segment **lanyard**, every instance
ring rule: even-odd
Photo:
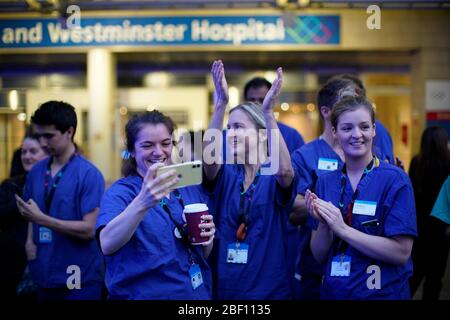
[[[45,189],[45,200],[46,210],[49,215],[50,208],[53,200],[53,199],[55,191],[59,184],[65,170],[69,164],[75,157],[77,154],[76,152],[71,155],[68,162],[60,169],[60,170],[57,174],[55,180],[50,188],[50,192],[48,189],[51,179],[51,165],[53,161],[53,157],[50,157],[50,159],[48,163],[45,175],[44,185]]]
[[[344,221],[347,225],[352,226],[352,222],[353,210],[354,203],[359,194],[358,187],[355,191],[352,196],[351,201],[348,205],[346,209],[344,209],[344,201],[345,189],[348,178],[346,172],[346,165],[345,163],[342,169],[341,183],[340,196],[338,205],[341,212],[344,217]],[[363,174],[360,181],[371,172],[374,168],[379,166],[379,160],[375,155],[371,161],[364,170]],[[338,251],[344,253],[348,246],[346,242],[339,238]]]
[[[176,221],[171,212],[169,208],[165,199],[163,199],[165,198],[161,199],[159,204],[161,208],[163,208],[169,216],[170,220],[175,224],[176,228],[180,235],[181,235],[183,244],[185,245],[188,250],[189,256],[189,260],[191,265],[195,263],[195,261],[192,254],[191,246],[186,229],[180,224]],[[178,201],[182,208],[184,208],[184,202],[182,198],[181,194],[176,188],[173,192],[173,193],[175,197]]]
[[[240,184],[240,193],[239,216],[239,226],[236,232],[236,236],[238,241],[242,241],[245,239],[249,222],[249,213],[253,194],[255,190],[260,174],[259,169],[253,181],[247,190],[248,191],[244,191],[244,187],[245,181]],[[248,202],[247,206],[244,206],[247,198]]]

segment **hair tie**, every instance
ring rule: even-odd
[[[129,160],[131,157],[131,155],[129,151],[127,150],[125,150],[121,152],[121,155],[122,159],[127,160]]]

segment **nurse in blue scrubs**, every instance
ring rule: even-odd
[[[39,300],[100,300],[102,292],[103,276],[103,258],[94,236],[95,223],[105,183],[101,172],[90,162],[78,153],[74,140],[77,124],[75,108],[69,104],[61,101],[47,101],[39,106],[31,118],[32,123],[41,146],[51,156],[35,164],[28,174],[22,199],[16,195],[17,206],[22,215],[30,221],[28,229],[27,244],[30,272],[33,281],[38,287],[37,294]]]
[[[220,155],[223,120],[228,101],[228,90],[222,61],[214,61],[212,68],[212,74],[215,86],[215,103],[214,110],[207,134],[215,131],[217,140],[205,138],[204,173],[212,191],[212,200],[215,204],[215,218],[217,229],[213,260],[216,274],[215,293],[217,299],[288,299],[292,297],[288,276],[287,254],[287,235],[286,228],[288,216],[295,194],[294,174],[288,150],[280,134],[273,113],[274,103],[281,89],[282,69],[278,68],[278,76],[266,96],[262,105],[249,102],[237,106],[230,111],[227,127],[227,138],[233,154],[233,164],[222,164],[221,159],[208,159],[208,151],[214,140],[216,153]],[[268,162],[267,151],[271,154],[271,163]]]
[[[106,259],[106,283],[109,293],[109,299],[179,299],[186,300],[211,298],[211,274],[206,259],[212,248],[212,242],[215,230],[211,214],[203,216],[204,223],[198,226],[204,230],[201,235],[210,239],[204,244],[195,246],[190,243],[187,237],[183,215],[183,209],[185,205],[196,203],[206,203],[207,200],[199,187],[188,187],[170,190],[179,179],[174,170],[155,177],[156,170],[171,163],[171,156],[174,143],[172,139],[174,124],[170,118],[155,110],[134,116],[127,124],[126,129],[127,149],[130,155],[125,177],[115,182],[107,191],[102,200],[96,228],[102,250]]]
[[[341,94],[353,95],[357,95],[354,80],[341,77],[333,77],[324,84],[317,93],[317,104],[319,108],[320,115],[324,125],[324,130],[320,137],[307,144],[294,152],[292,156],[292,163],[300,182],[297,189],[298,195],[296,199],[295,205],[290,217],[294,224],[301,224],[300,228],[301,242],[298,248],[298,253],[295,278],[295,299],[300,300],[318,300],[320,297],[320,289],[323,273],[323,268],[315,261],[310,250],[309,245],[311,234],[311,230],[306,222],[307,212],[304,200],[304,196],[307,189],[314,190],[317,180],[319,176],[328,172],[341,169],[345,160],[341,146],[333,134],[331,120],[331,114],[334,106],[341,98]],[[382,153],[374,151],[378,158],[388,162],[388,160]]]
[[[372,145],[375,134],[375,120],[372,104],[363,97],[346,97],[336,104],[332,111],[331,120],[333,131],[343,150],[346,164],[341,169],[322,175],[318,178],[315,193],[307,191],[305,199],[308,210],[315,220],[311,243],[311,250],[317,261],[325,263],[325,274],[321,291],[321,299],[409,299],[409,290],[408,279],[412,272],[411,251],[414,239],[417,235],[415,210],[412,186],[406,173],[395,166],[379,160],[372,152]]]
[[[373,150],[376,155],[383,155],[382,159],[387,162],[393,164],[397,165],[403,169],[403,163],[398,157],[394,157],[393,150],[393,142],[390,134],[384,126],[379,120],[375,120],[376,128],[376,136],[373,142]],[[338,79],[350,80],[360,90],[359,94],[366,97],[366,91],[365,87],[363,83],[357,76],[350,74],[340,74],[329,79],[328,82]]]

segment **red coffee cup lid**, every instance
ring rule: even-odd
[[[208,208],[206,204],[202,203],[193,203],[195,204],[190,204],[185,206],[183,211],[184,213],[188,213],[201,212],[208,211]]]

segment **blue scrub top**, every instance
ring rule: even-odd
[[[297,226],[293,226],[287,219],[286,223],[288,238],[287,251],[289,274],[293,277],[295,273],[295,265],[297,254],[298,247],[300,243],[301,239]],[[291,127],[284,124],[280,122],[277,122],[281,134],[291,155],[293,152],[304,145],[304,140],[298,131]],[[224,159],[226,159],[227,154],[226,131],[227,130],[223,130],[223,147],[222,154],[225,155]]]
[[[287,252],[289,273],[291,276],[295,276],[295,267],[297,255],[298,248],[300,244],[301,240],[301,235],[299,231],[297,226],[292,225],[288,219],[287,225],[288,239],[288,243]],[[280,122],[277,122],[280,132],[286,144],[290,154],[292,155],[294,151],[301,147],[305,144],[303,138],[297,130]],[[294,290],[294,288],[291,289]]]
[[[393,144],[392,139],[389,133],[385,127],[384,127],[380,121],[376,120],[375,122],[376,126],[376,135],[374,139],[373,151],[377,155],[380,160],[386,159],[390,164],[395,164],[395,159],[393,153]]]
[[[322,158],[329,160],[333,160],[338,162],[338,170],[342,169],[343,163],[339,156],[329,145],[325,140],[318,138],[296,150],[292,156],[292,164],[298,178],[297,193],[304,195],[307,189],[314,190],[318,177],[323,174],[331,172],[319,169],[319,159]],[[303,277],[309,274],[314,275],[323,275],[323,266],[317,262],[313,256],[309,245],[311,234],[311,230],[308,224],[303,224],[300,229],[300,238],[302,239],[297,249],[296,256],[296,264],[295,268],[296,272]],[[309,217],[307,219],[313,219]]]
[[[188,250],[181,240],[175,237],[175,225],[171,220],[167,212],[157,204],[148,211],[131,238],[124,246],[114,253],[105,257],[106,261],[106,285],[109,291],[109,299],[135,299],[139,300],[150,299],[170,299],[187,300],[200,299],[205,300],[211,298],[211,276],[210,269],[203,256],[202,246],[192,246],[194,260],[200,267],[204,283],[194,290],[192,286],[189,274],[190,265]],[[100,211],[97,221],[97,230],[105,226],[118,215],[124,211],[141,190],[143,179],[136,175],[131,175],[115,182],[107,191],[102,199]],[[195,203],[208,203],[200,185],[178,189],[185,205]],[[178,224],[183,224],[182,214],[183,208],[172,192],[169,199],[165,199],[174,218]]]
[[[216,279],[215,288],[215,298],[222,300],[235,300],[256,299],[260,300],[273,299],[290,299],[292,295],[288,276],[287,255],[287,235],[286,230],[288,216],[295,198],[294,181],[291,188],[285,189],[280,187],[273,175],[261,175],[256,185],[250,207],[247,235],[244,241],[249,247],[248,259],[247,264],[241,264],[227,263],[227,245],[236,243],[236,233],[239,223],[240,186],[245,174],[243,165],[222,165],[214,184],[211,201],[214,202],[215,213],[216,233],[213,251],[215,274]]]
[[[295,171],[299,176],[299,182],[297,188],[297,193],[304,195],[307,189],[313,190],[319,176],[330,171],[319,169],[319,159],[322,158],[329,160],[336,160],[338,163],[338,170],[342,168],[343,162],[339,156],[324,139],[318,138],[300,148],[301,149],[296,150],[292,156],[292,164]]]
[[[441,188],[441,189],[432,210],[431,215],[441,220],[447,224],[450,224],[450,174],[448,177]]]
[[[104,261],[96,240],[84,240],[52,231],[53,242],[49,243],[39,243],[39,225],[33,223],[33,239],[37,247],[37,259],[30,261],[30,270],[33,280],[40,288],[66,288],[66,283],[69,276],[67,272],[68,265],[79,265],[81,272],[81,286],[103,282],[103,267]],[[76,155],[67,165],[54,193],[49,215],[57,219],[66,220],[82,220],[84,216],[100,206],[100,201],[104,191],[105,183],[102,175],[98,169],[81,155]],[[24,191],[24,200],[33,199],[37,204],[42,212],[46,213],[45,198],[45,176],[50,157],[35,164],[28,175]],[[55,182],[56,174],[49,182],[50,186]]]
[[[280,132],[283,137],[288,149],[290,154],[291,154],[296,150],[304,145],[305,143],[303,138],[297,130],[280,122],[277,122]]]
[[[406,236],[417,237],[416,222],[416,216],[413,190],[409,179],[404,171],[388,163],[380,162],[379,166],[374,168],[358,183],[358,200],[377,202],[375,216],[353,214],[352,221],[352,227],[367,234],[380,236],[389,238],[402,235]],[[410,257],[406,265],[396,265],[376,260],[369,257],[349,246],[346,252],[351,258],[350,277],[340,277],[330,276],[332,259],[337,253],[338,241],[335,241],[329,253],[321,294],[321,299],[329,300],[340,299],[410,299],[408,280],[412,273],[412,262]],[[317,195],[323,200],[330,201],[337,207],[339,203],[342,171],[340,170],[324,174],[319,177],[316,188]],[[370,265],[375,265],[379,267],[381,272],[381,289],[368,289],[367,282],[372,273],[367,271]],[[344,208],[347,208],[352,198],[353,192],[350,182],[346,182],[344,201]],[[362,226],[361,222],[378,219],[379,226]],[[314,230],[319,225],[314,220]]]

